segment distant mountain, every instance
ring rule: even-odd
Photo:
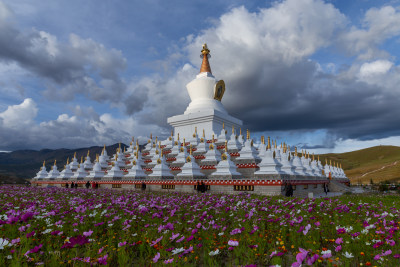
[[[43,163],[43,161],[46,161],[46,167],[48,171],[56,159],[57,163],[57,166],[60,171],[64,168],[68,157],[71,161],[76,151],[77,160],[80,161],[81,157],[85,158],[89,150],[92,161],[96,158],[96,154],[100,154],[103,148],[103,147],[94,146],[89,148],[69,149],[57,149],[53,150],[49,149],[43,149],[39,151],[33,150],[20,150],[7,153],[0,152],[0,182],[7,183],[24,183],[26,178],[27,179],[34,177],[39,170]],[[107,152],[110,156],[114,154],[119,145],[119,143],[106,147]],[[124,144],[120,144],[122,149],[129,146]]]

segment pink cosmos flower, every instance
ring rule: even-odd
[[[335,241],[335,243],[339,245],[343,243],[343,238],[337,238]]]
[[[153,259],[151,260],[155,263],[159,260],[160,256],[160,254],[158,251],[157,253]]]
[[[88,237],[92,235],[94,233],[92,232],[94,231],[90,230],[87,232],[83,232],[83,236]]]
[[[168,264],[173,262],[174,258],[170,258],[172,259],[165,260],[164,263],[164,264]]]
[[[170,240],[173,240],[177,238],[180,234],[179,233],[175,234],[172,233],[172,237],[171,235]]]
[[[342,250],[342,246],[341,245],[337,245],[339,246],[335,247],[335,251],[338,252]]]
[[[303,234],[306,235],[311,228],[311,226],[312,225],[308,224],[303,231]]]
[[[104,255],[104,256],[97,259],[97,262],[102,265],[107,265],[107,262],[108,254]]]
[[[176,243],[178,243],[182,242],[185,238],[185,236],[182,236],[181,238],[176,241]]]

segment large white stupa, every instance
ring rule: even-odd
[[[221,102],[222,99],[225,92],[225,84],[223,80],[217,80],[212,74],[209,62],[210,52],[205,43],[201,52],[201,56],[203,60],[201,65],[200,72],[195,79],[190,82],[186,85],[191,101],[183,114],[174,116],[168,118],[168,123],[174,128],[175,138],[178,132],[181,138],[191,139],[196,129],[204,130],[206,139],[210,139],[214,133],[214,135],[218,136],[223,128],[223,124],[228,128],[234,127],[238,130],[243,125],[242,121],[228,114]]]

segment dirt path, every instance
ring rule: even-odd
[[[397,165],[398,161],[396,161],[392,163],[384,166],[380,168],[379,169],[364,173],[364,174],[359,177],[365,177],[365,176],[375,172],[379,171],[388,167]]]

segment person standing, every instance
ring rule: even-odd
[[[87,183],[85,185],[86,189],[89,189],[90,186],[90,182],[88,180]]]
[[[69,188],[69,184],[67,182],[65,185],[66,188]]]
[[[75,183],[74,187],[75,186],[74,188],[77,189],[78,187],[78,183]]]
[[[142,184],[141,188],[143,192],[144,191],[146,190],[146,185],[143,181],[142,183]]]
[[[328,190],[328,188],[327,183],[324,183],[323,187],[324,185],[324,191],[327,196]]]
[[[74,186],[74,182],[71,182],[71,187],[73,190]]]
[[[293,187],[290,182],[288,186],[289,197],[293,197],[293,190],[294,192]]]

